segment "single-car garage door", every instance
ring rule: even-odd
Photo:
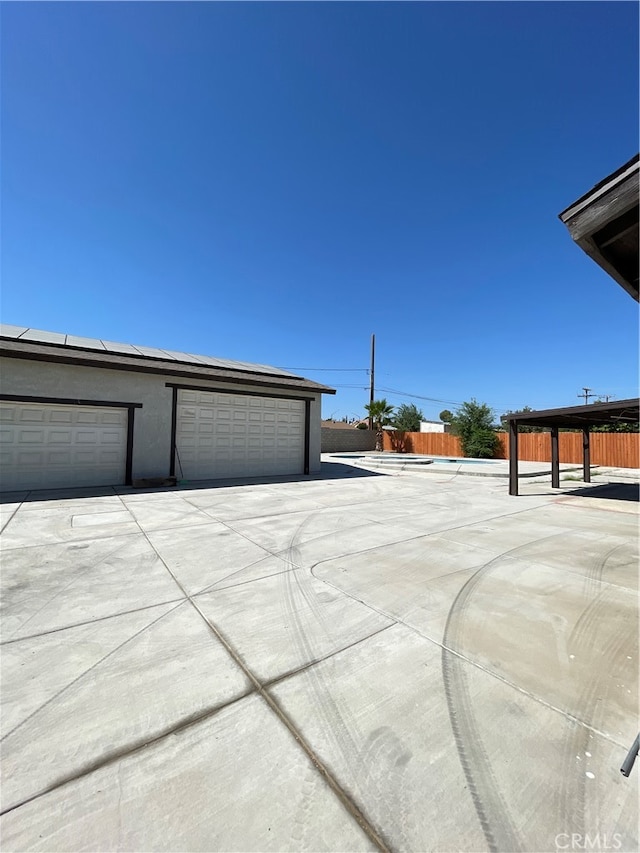
[[[125,482],[126,468],[128,410],[112,407],[0,401],[0,483],[3,490],[14,490],[121,484]]]
[[[176,427],[176,471],[181,478],[196,480],[242,476],[279,475],[303,473],[305,464],[305,404],[303,400],[214,392],[179,390],[177,400]]]

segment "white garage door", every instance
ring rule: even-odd
[[[73,486],[116,485],[124,483],[126,474],[127,410],[118,408],[0,401],[0,482],[3,490],[20,489],[63,488]]]
[[[304,471],[304,440],[305,406],[303,401],[225,393],[178,390],[176,433],[176,471],[181,478],[194,480],[245,476],[276,475],[300,473]]]

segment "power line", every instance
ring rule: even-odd
[[[464,405],[461,401],[457,401],[415,394],[387,387],[378,387],[375,391],[405,398],[415,399],[433,403],[456,406]],[[300,368],[280,368],[291,370],[351,372],[363,372],[368,374],[372,371],[368,368]],[[521,407],[521,403],[516,404],[512,403],[508,404],[488,403],[489,407],[498,411],[516,411]],[[597,394],[590,388],[583,388],[584,393],[577,396],[584,397],[587,404],[590,397],[604,396],[607,401],[612,398],[611,394]],[[364,386],[357,384],[333,384],[335,388],[354,389],[365,391],[369,390],[368,386]]]
[[[389,388],[378,388],[377,390],[398,396],[424,400],[430,402],[459,406],[463,405],[463,403],[459,401],[455,401],[438,398],[432,398],[427,396],[412,394]],[[502,409],[506,410],[518,407],[513,403],[506,405],[508,404],[486,403],[490,408],[498,410]]]
[[[302,367],[278,367],[278,369],[285,370],[315,371],[318,372],[362,372],[369,373],[369,368],[324,368]]]
[[[377,390],[387,393],[405,397],[419,399],[427,401],[447,404],[452,405],[462,405],[462,403],[458,401],[454,401],[436,398],[432,398],[427,396],[412,394],[395,389],[387,388],[378,388]]]
[[[332,383],[332,386],[336,388],[348,388],[364,390],[364,391],[368,390],[368,387],[354,384],[340,384]]]

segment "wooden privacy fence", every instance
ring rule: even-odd
[[[640,433],[606,433],[592,432],[590,436],[590,458],[593,465],[629,468],[640,468]],[[460,440],[456,436],[446,433],[417,433],[384,431],[384,450],[432,455],[459,457],[463,456]],[[551,442],[549,433],[523,433],[518,435],[519,455],[521,461],[551,462]],[[559,432],[559,455],[561,463],[582,463],[582,433]],[[509,437],[507,433],[498,433],[501,449],[496,458],[509,458]]]

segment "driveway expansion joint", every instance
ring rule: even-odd
[[[178,580],[146,534],[142,531],[149,544],[154,550],[173,579],[192,606],[198,613],[213,634],[220,642],[263,700],[280,721],[285,726],[321,776],[349,814],[355,820],[371,841],[383,853],[391,853],[391,849],[370,820],[324,764],[295,724],[263,686],[257,677],[244,661],[240,655],[217,627],[203,612],[197,603]]]
[[[262,690],[268,690],[286,681],[307,671],[320,664],[354,648],[362,644],[376,636],[388,630],[398,624],[396,620],[392,619],[390,623],[375,631],[325,655],[308,662],[304,665],[281,674],[263,683]]]
[[[54,791],[135,754],[170,737],[181,733],[212,718],[227,708],[252,695],[256,692],[251,688],[231,699],[193,715],[179,721],[175,725],[137,743],[130,743],[60,779],[43,789],[15,804],[0,811],[0,815],[7,814]]]
[[[0,642],[0,647],[21,642],[39,638],[93,624],[104,622],[111,619],[142,612],[166,605],[176,603],[181,603],[187,599],[181,597],[157,602],[156,603],[113,613],[87,620],[67,624],[34,634],[27,635],[23,635]]]

